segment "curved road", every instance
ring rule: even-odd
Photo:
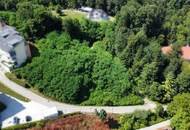
[[[71,105],[54,101],[49,100],[36,94],[29,90],[17,84],[12,81],[11,81],[5,76],[3,72],[0,71],[0,81],[4,84],[11,89],[33,101],[35,101],[46,106],[52,107],[54,106],[58,108],[56,109],[63,111],[63,113],[71,113],[76,112],[89,113],[94,112],[95,109],[99,109],[97,110],[103,109],[109,113],[116,113],[118,114],[131,113],[137,110],[154,110],[152,109],[156,108],[156,104],[150,101],[146,100],[144,105],[128,106],[124,106],[110,107],[102,106],[104,107],[94,106],[79,106]]]
[[[168,120],[154,125],[152,125],[152,126],[140,129],[138,130],[157,130],[164,127],[170,126],[171,120]],[[166,128],[166,130],[167,130],[167,129]]]

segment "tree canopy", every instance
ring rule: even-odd
[[[83,1],[79,0],[70,0],[72,1],[63,0],[59,1],[55,0],[36,0],[32,1],[24,0],[18,0],[11,3],[11,0],[0,2],[0,16],[9,24],[16,27],[25,37],[28,40],[35,42],[35,45],[39,51],[39,55],[31,60],[27,65],[15,71],[18,76],[24,78],[41,92],[46,95],[61,101],[75,103],[81,103],[84,105],[111,105],[142,104],[142,100],[145,96],[162,103],[167,103],[172,101],[174,96],[178,93],[189,92],[189,71],[184,70],[184,62],[181,57],[180,47],[188,43],[190,34],[188,30],[189,26],[189,2],[183,0],[179,1],[175,0],[162,1],[150,0],[145,0],[141,1],[137,0],[96,0],[92,1],[88,0]],[[112,22],[102,23],[93,22],[86,19],[61,19],[61,16],[56,16],[52,14],[52,10],[59,7],[59,11],[63,8],[78,8],[82,6],[89,6],[95,8],[101,8],[111,15],[116,15],[116,20]],[[160,47],[172,44],[173,51],[168,55],[163,55]]]

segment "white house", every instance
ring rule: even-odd
[[[17,67],[21,66],[27,59],[27,58],[31,56],[30,53],[29,45],[25,43],[25,42],[24,38],[20,35],[19,34],[14,27],[9,26],[4,23],[5,22],[0,22],[0,67],[2,67],[5,71],[9,71],[14,68]]]
[[[79,8],[80,11],[90,13],[93,9],[94,8],[88,7],[81,6],[83,7]]]
[[[109,20],[109,17],[107,13],[101,9],[95,9],[91,10],[88,14],[87,18],[91,19],[89,20],[98,21],[105,20]]]

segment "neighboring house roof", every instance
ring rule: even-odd
[[[181,57],[186,60],[190,60],[190,47],[188,44],[187,46],[183,46],[181,49],[182,56]],[[165,46],[161,48],[161,50],[163,54],[168,54],[172,52],[172,46],[171,45],[169,46]]]
[[[94,20],[108,20],[109,18],[109,17],[106,12],[101,9],[94,9],[89,13],[88,18]]]
[[[81,6],[83,7],[79,8],[79,10],[86,12],[91,12],[93,9],[94,8],[88,7]]]
[[[182,57],[183,59],[190,60],[190,46],[186,46],[181,48],[182,53]]]
[[[161,48],[162,53],[165,54],[171,53],[172,49],[172,48],[171,44],[170,46],[165,46]]]
[[[11,54],[14,50],[13,49],[14,46],[24,40],[24,38],[20,36],[18,32],[15,29],[15,28],[4,24],[0,22],[0,49],[6,52]]]

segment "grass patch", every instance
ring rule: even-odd
[[[12,90],[6,86],[4,84],[0,83],[0,92],[7,94],[20,100],[25,102],[29,102],[30,100],[28,98],[24,97],[21,95]]]
[[[63,15],[59,16],[64,20],[65,19],[76,19],[80,20],[84,18],[86,18],[87,14],[87,13],[72,9],[67,9],[66,11],[65,9]],[[60,15],[55,12],[57,11],[52,11],[52,13],[54,16],[58,16]]]
[[[64,16],[63,14],[62,19],[67,19],[71,18],[72,19],[76,19],[80,20],[84,18],[86,18],[87,14],[87,13],[82,12],[75,10],[64,10]]]
[[[120,106],[124,106],[137,105],[143,105],[144,103],[144,99],[143,101],[142,97],[131,94],[132,95],[129,95],[120,99],[118,102],[119,107]]]
[[[18,79],[15,74],[11,73],[6,73],[6,75],[5,73],[6,77],[17,84],[26,88],[32,88],[32,87],[29,83],[28,84],[26,80],[22,79]]]

